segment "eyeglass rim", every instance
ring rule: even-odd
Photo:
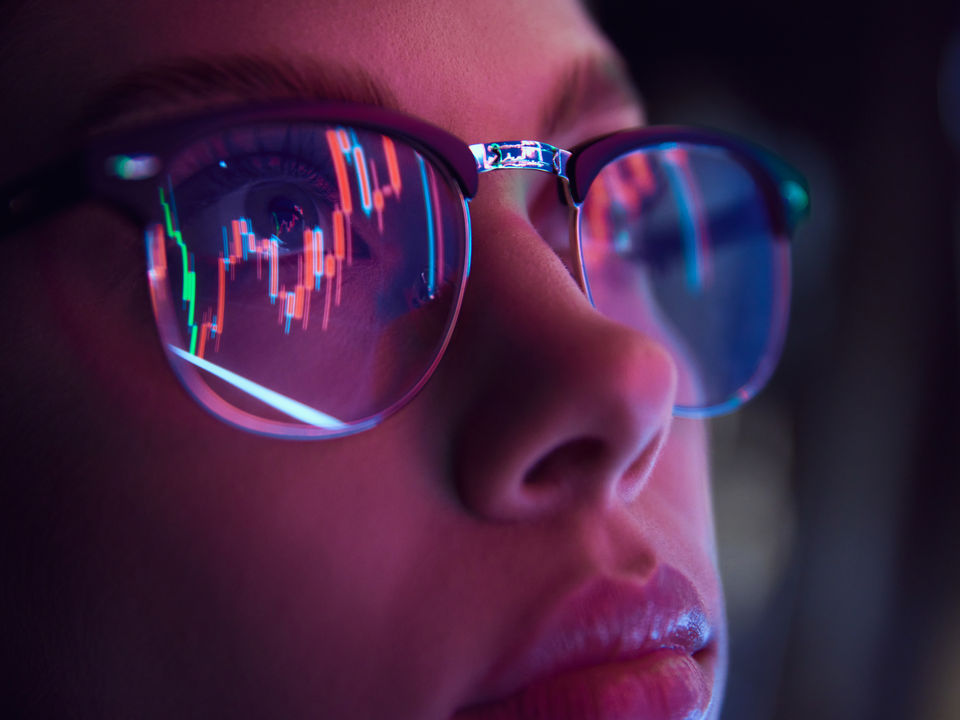
[[[181,150],[207,134],[261,122],[331,122],[378,131],[409,143],[450,176],[466,199],[476,195],[478,180],[473,157],[463,140],[422,120],[388,108],[355,103],[320,101],[283,101],[284,102],[234,105],[185,117],[169,118],[133,128],[111,131],[90,137],[54,162],[0,189],[0,237],[7,236],[83,201],[102,201],[140,225],[150,220],[153,198],[151,181],[163,173],[166,165]],[[125,178],[113,170],[122,158],[153,162],[152,172]]]
[[[773,224],[774,235],[792,239],[798,224],[809,215],[809,186],[804,176],[772,151],[735,135],[714,129],[674,125],[657,125],[623,130],[589,140],[573,148],[566,169],[573,201],[578,205],[583,203],[593,181],[610,162],[631,152],[684,143],[702,147],[718,148],[727,151],[751,174],[761,191]]]
[[[339,428],[327,428],[304,421],[273,420],[247,411],[234,405],[218,394],[204,378],[197,367],[180,359],[170,340],[179,334],[172,310],[167,303],[158,300],[151,294],[158,338],[169,365],[181,385],[194,401],[214,418],[231,426],[260,436],[278,439],[307,441],[332,439],[353,435],[375,427],[407,405],[422,389],[432,376],[446,353],[460,314],[470,269],[472,246],[472,233],[468,202],[461,195],[464,252],[456,271],[456,289],[446,323],[429,360],[420,373],[416,382],[385,408],[367,417],[342,422]]]
[[[205,134],[250,123],[295,121],[336,122],[374,130],[408,142],[450,175],[467,201],[476,195],[479,177],[475,159],[465,141],[433,124],[391,108],[357,103],[325,101],[287,100],[273,103],[237,104],[184,117],[162,119],[136,128],[111,131],[86,139],[54,162],[0,188],[0,239],[80,202],[93,199],[106,202],[135,222],[147,221],[153,195],[143,191],[144,182],[161,173],[164,165],[177,151]],[[628,151],[676,141],[729,149],[757,178],[779,233],[791,238],[799,222],[809,214],[809,188],[803,176],[780,157],[766,149],[730,133],[707,128],[670,125],[659,125],[622,130],[583,142],[571,149],[566,171],[573,203],[582,203],[593,179],[608,162]],[[156,157],[159,165],[153,174],[124,178],[107,168],[112,158]]]

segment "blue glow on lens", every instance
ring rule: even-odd
[[[781,184],[781,191],[790,206],[793,213],[798,216],[805,214],[809,208],[809,196],[806,190],[799,183],[792,180],[788,180]]]
[[[466,230],[466,252],[464,278],[464,283],[470,275],[472,257],[472,224],[469,209],[469,201],[463,199],[463,207],[465,216]]]
[[[429,257],[428,290],[429,296],[433,297],[436,291],[436,268],[433,212],[430,189],[425,167],[424,162],[421,156],[417,154],[417,158],[422,182],[425,201],[428,231]]]
[[[724,402],[704,407],[690,407],[679,405],[675,405],[673,409],[673,415],[677,417],[700,419],[704,419],[719,416],[732,412],[742,405],[752,397],[752,395],[741,390],[733,397]]]
[[[188,352],[169,343],[168,348],[179,357],[208,372],[275,409],[280,411],[295,419],[305,423],[326,429],[337,430],[347,428],[346,424],[333,417],[262,386],[250,380]]]
[[[229,263],[230,254],[229,249],[228,239],[228,235],[226,225],[221,227],[222,232],[223,250],[223,256],[227,261]]]
[[[685,186],[684,181],[675,165],[665,158],[663,166],[672,189],[678,199],[678,206],[684,240],[686,280],[689,288],[698,292],[703,290],[702,274],[698,250],[697,233],[696,225],[688,199],[688,192]]]

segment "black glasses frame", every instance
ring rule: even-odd
[[[195,139],[222,129],[258,122],[333,122],[378,131],[406,141],[449,173],[467,200],[474,198],[478,185],[478,165],[467,144],[457,137],[422,120],[382,107],[349,103],[294,101],[264,105],[235,107],[92,137],[82,148],[70,152],[57,161],[0,189],[0,237],[9,235],[86,200],[104,202],[139,224],[148,221],[155,205],[153,186],[148,182],[163,172],[168,159]],[[625,130],[587,141],[572,149],[565,168],[572,202],[581,204],[591,183],[607,163],[626,152],[669,143],[691,143],[722,148],[734,153],[758,182],[772,220],[774,233],[789,238],[809,210],[808,187],[802,175],[777,156],[761,147],[725,133],[706,129],[672,126],[655,126]]]
[[[571,207],[571,243],[579,243],[578,215],[592,182],[609,163],[630,152],[683,143],[728,151],[755,180],[768,214],[774,238],[788,242],[809,208],[807,183],[799,173],[769,151],[734,136],[717,131],[686,127],[658,126],[624,130],[586,141],[568,152],[534,140],[469,145],[457,137],[422,120],[378,106],[322,101],[292,101],[262,105],[233,107],[94,136],[61,159],[0,189],[0,237],[8,236],[84,201],[104,203],[142,228],[157,220],[156,181],[182,149],[211,134],[258,123],[320,123],[342,125],[373,131],[406,142],[458,187],[465,205],[477,194],[479,173],[502,167],[531,167],[556,174],[566,203]],[[428,379],[442,355],[455,320],[455,313],[438,356],[420,381],[405,397],[379,415],[325,435],[329,437],[352,433],[371,427],[407,403]],[[736,401],[692,415],[704,418],[733,408],[741,401]],[[515,164],[499,163],[502,148],[520,152]],[[495,147],[497,164],[487,165],[481,155]],[[527,164],[523,151],[535,147],[537,161]],[[576,269],[582,289],[589,294],[582,266]],[[469,268],[470,230],[468,222],[465,253]],[[769,373],[769,367],[761,372],[763,382]]]

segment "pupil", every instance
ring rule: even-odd
[[[269,201],[267,208],[272,218],[274,231],[278,236],[302,226],[304,212],[301,206],[288,197],[284,196],[276,196]]]

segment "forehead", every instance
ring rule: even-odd
[[[527,137],[548,95],[557,96],[557,84],[568,78],[573,64],[590,64],[617,73],[617,57],[576,0],[485,0],[481,3],[458,0],[405,0],[386,2],[371,0],[284,0],[268,3],[257,0],[236,0],[228,5],[182,1],[92,2],[67,3],[55,13],[32,17],[28,11],[20,26],[26,35],[43,33],[48,51],[24,69],[35,85],[50,88],[36,115],[82,106],[128,73],[185,59],[207,59],[250,55],[278,59],[294,65],[305,62],[359,70],[387,87],[400,109],[432,122],[470,141],[500,137]],[[20,38],[18,44],[35,47],[40,38]]]

